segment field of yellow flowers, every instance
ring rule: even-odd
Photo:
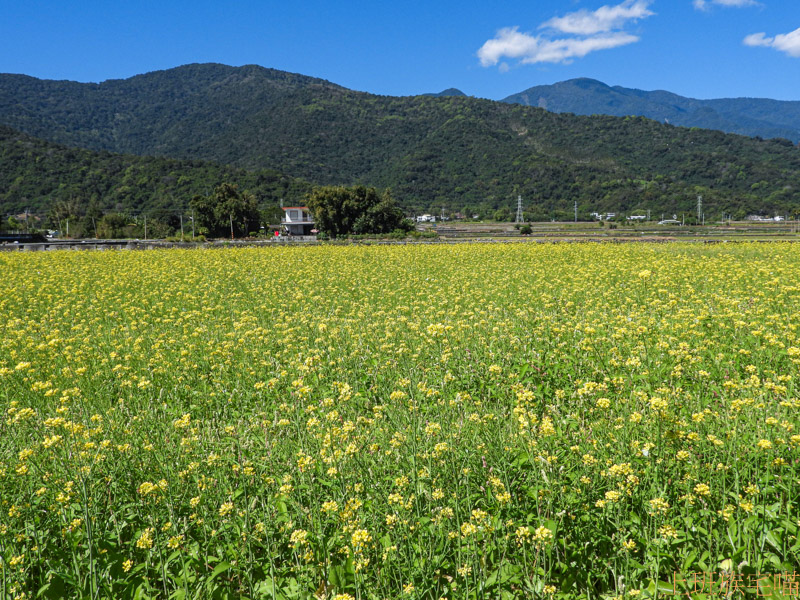
[[[793,596],[800,553],[800,393],[800,244],[665,245],[535,244],[23,253],[0,253],[0,598],[128,598],[376,599],[643,598],[705,592],[720,597]]]

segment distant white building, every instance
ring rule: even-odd
[[[750,215],[745,218],[749,221],[766,222],[780,222],[785,220],[784,216],[767,217],[759,215]]]
[[[313,217],[308,208],[304,206],[298,207],[284,207],[284,216],[281,221],[283,227],[286,233],[290,235],[313,235],[315,232]]]
[[[419,222],[432,222],[432,223],[436,222],[436,217],[433,215],[427,214],[423,214],[425,215],[420,215],[416,217],[416,221]]]

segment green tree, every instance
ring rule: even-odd
[[[79,217],[80,209],[79,202],[72,198],[69,199],[60,199],[51,204],[47,216],[46,223],[59,231],[64,231],[66,220],[71,219],[75,225]]]
[[[99,233],[98,226],[99,226],[99,222],[103,217],[103,210],[97,197],[93,197],[86,208],[86,213],[83,218],[83,230],[93,236],[98,237]],[[77,214],[77,208],[74,212]]]
[[[495,221],[500,222],[510,222],[512,219],[512,214],[510,209],[505,207],[499,209],[495,211],[493,217]]]
[[[212,195],[208,196],[194,196],[190,202],[190,206],[196,211],[196,219],[200,227],[205,228],[212,237],[226,237],[231,234],[232,227],[234,236],[239,237],[245,236],[251,231],[257,231],[260,226],[260,216],[254,196],[245,192],[240,192],[235,184],[224,183],[216,187]]]
[[[380,193],[376,189],[363,186],[346,187],[338,186],[325,186],[313,189],[307,199],[307,205],[313,215],[319,230],[333,237],[350,234],[389,233],[398,229],[408,231],[413,227],[409,221],[405,219],[402,210],[397,207],[388,189]]]
[[[20,230],[22,227],[18,220],[12,215],[7,218],[6,226],[9,230],[16,231]]]
[[[132,220],[127,215],[120,213],[112,212],[104,215],[97,224],[97,234],[99,238],[104,238],[111,239],[127,237],[126,232],[126,228],[131,224]]]

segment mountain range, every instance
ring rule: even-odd
[[[536,86],[505,98],[503,102],[535,106],[554,112],[584,115],[600,114],[624,117],[630,115],[642,116],[662,122],[685,127],[696,127],[765,138],[783,137],[796,143],[800,142],[800,101],[782,101],[754,98],[741,98],[701,100],[683,97],[667,91],[645,91],[617,86],[612,87],[594,79],[580,78],[549,85]]]
[[[787,139],[766,140],[702,129],[677,127],[641,117],[583,116],[548,111],[541,108],[468,97],[453,89],[431,96],[390,97],[353,91],[324,80],[256,66],[233,67],[216,64],[195,64],[97,84],[42,80],[22,75],[0,75],[0,123],[8,128],[0,140],[0,201],[3,207],[28,203],[44,206],[64,197],[94,198],[105,207],[146,207],[165,193],[175,205],[186,205],[188,194],[208,186],[213,178],[238,180],[245,187],[257,187],[262,204],[276,203],[289,190],[299,191],[309,184],[364,184],[391,188],[396,199],[408,212],[445,207],[462,211],[507,209],[519,193],[525,197],[531,219],[570,217],[576,200],[582,215],[592,211],[647,209],[668,212],[693,209],[700,194],[709,209],[738,213],[795,210],[800,182],[800,151]],[[149,175],[126,176],[124,186],[136,192],[119,199],[117,174],[98,186],[104,172],[121,174],[145,170]],[[247,173],[261,172],[281,183],[258,186]],[[164,186],[159,178],[184,182],[184,188]],[[133,156],[156,156],[144,167]],[[77,147],[93,153],[73,153]]]

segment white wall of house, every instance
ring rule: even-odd
[[[284,222],[289,223],[307,223],[314,222],[310,212],[297,208],[289,208],[283,210],[285,211]]]

